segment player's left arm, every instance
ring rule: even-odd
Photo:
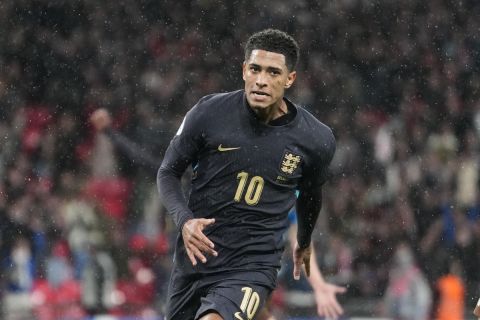
[[[294,278],[299,280],[301,266],[303,263],[308,277],[310,273],[311,236],[313,231],[322,206],[322,187],[329,177],[329,166],[335,152],[336,146],[334,135],[331,130],[327,128],[314,133],[318,138],[319,143],[310,150],[310,156],[305,161],[301,180],[298,187],[299,195],[296,202],[297,216],[298,226],[296,250],[294,252]]]
[[[304,176],[299,186],[299,194],[296,205],[297,213],[297,238],[293,249],[294,271],[294,278],[299,279],[302,265],[304,265],[308,279],[315,293],[315,297],[317,305],[317,311],[320,316],[324,316],[335,319],[344,312],[336,298],[336,294],[346,292],[345,288],[336,286],[325,282],[320,270],[312,244],[311,237],[313,231],[319,214],[322,207],[322,187],[329,177],[329,166],[335,152],[336,145],[333,133],[329,130],[322,132],[321,138],[322,144],[319,148],[314,151],[318,152],[310,159],[310,164],[305,167]]]
[[[321,190],[321,186],[314,190],[306,188],[300,191],[300,194],[296,202],[298,225],[297,237],[293,252],[294,270],[294,279],[298,280],[300,278],[301,266],[304,265],[307,276],[310,277],[310,263],[312,247],[311,244],[311,236],[315,226],[321,207],[322,201]]]

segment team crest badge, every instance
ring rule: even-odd
[[[292,175],[294,172],[298,167],[302,159],[300,155],[297,155],[289,151],[285,151],[280,167],[280,170],[284,173],[290,175]]]

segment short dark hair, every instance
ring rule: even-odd
[[[249,37],[245,46],[245,62],[249,59],[253,50],[263,50],[282,54],[285,56],[287,68],[291,71],[295,70],[298,61],[299,53],[299,47],[294,38],[281,30],[273,29],[266,29],[255,33]]]

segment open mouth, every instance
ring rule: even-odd
[[[270,95],[264,92],[258,91],[252,91],[252,95],[253,94],[260,96],[268,96]]]

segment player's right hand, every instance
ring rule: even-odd
[[[204,254],[209,254],[215,256],[219,255],[214,249],[214,243],[207,238],[204,234],[203,231],[205,227],[214,223],[216,219],[207,219],[201,218],[199,219],[191,219],[187,221],[184,225],[182,229],[182,236],[186,250],[188,256],[191,262],[194,267],[197,263],[197,258],[201,260],[204,263],[208,262]]]

